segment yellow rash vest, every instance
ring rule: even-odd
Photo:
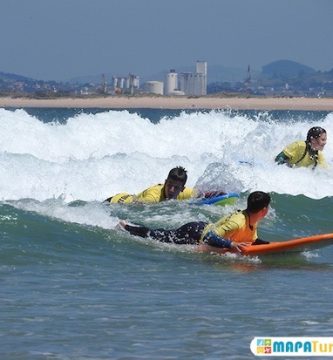
[[[158,184],[150,187],[136,195],[132,195],[128,193],[123,192],[115,195],[111,197],[110,203],[130,203],[134,202],[149,203],[158,203],[166,200],[164,196],[164,184]],[[177,196],[177,200],[186,200],[196,196],[196,191],[192,188],[186,188]]]

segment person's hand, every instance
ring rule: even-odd
[[[231,249],[236,250],[236,251],[241,253],[243,250],[243,248],[251,244],[248,242],[236,243],[238,242],[231,242]]]
[[[219,196],[227,194],[225,192],[221,191],[206,191],[208,192],[204,192],[203,195],[204,198],[210,198]]]

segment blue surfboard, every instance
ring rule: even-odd
[[[229,193],[225,194],[209,198],[203,198],[199,200],[196,203],[199,205],[218,205],[220,206],[231,205],[235,204],[239,197],[239,194],[235,193]]]

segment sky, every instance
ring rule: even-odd
[[[37,79],[64,81],[77,77],[103,74],[126,75],[130,72],[140,76],[159,72],[183,66],[194,66],[197,60],[207,61],[209,70],[209,65],[221,65],[227,67],[251,68],[259,70],[265,65],[273,61],[284,59],[295,61],[322,71],[327,71],[333,69],[333,48],[332,44],[333,26],[333,0],[0,0],[0,37],[1,41],[0,64],[0,72],[13,73]]]

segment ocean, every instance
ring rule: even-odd
[[[185,111],[142,109],[131,110],[71,109],[0,109],[0,220],[1,228],[0,263],[1,302],[0,325],[0,359],[253,359],[249,346],[254,337],[293,336],[331,336],[333,324],[332,297],[333,247],[298,254],[261,257],[244,257],[237,255],[198,254],[194,247],[163,244],[131,236],[115,228],[118,221],[124,219],[154,227],[174,228],[190,221],[214,221],[236,209],[246,208],[246,197],[252,190],[268,191],[272,197],[271,211],[259,226],[259,237],[271,241],[279,241],[316,234],[333,232],[333,113],[289,111]],[[181,202],[171,201],[154,205],[105,205],[102,200],[118,192],[137,193],[151,185],[163,182],[173,166],[184,166],[188,172],[188,185],[205,190],[219,189],[240,193],[240,200],[233,206],[199,206],[190,201]],[[304,168],[294,169],[276,165],[273,159],[289,142],[305,139],[307,130],[316,124],[327,129],[328,139],[324,152],[330,168],[312,170]]]

